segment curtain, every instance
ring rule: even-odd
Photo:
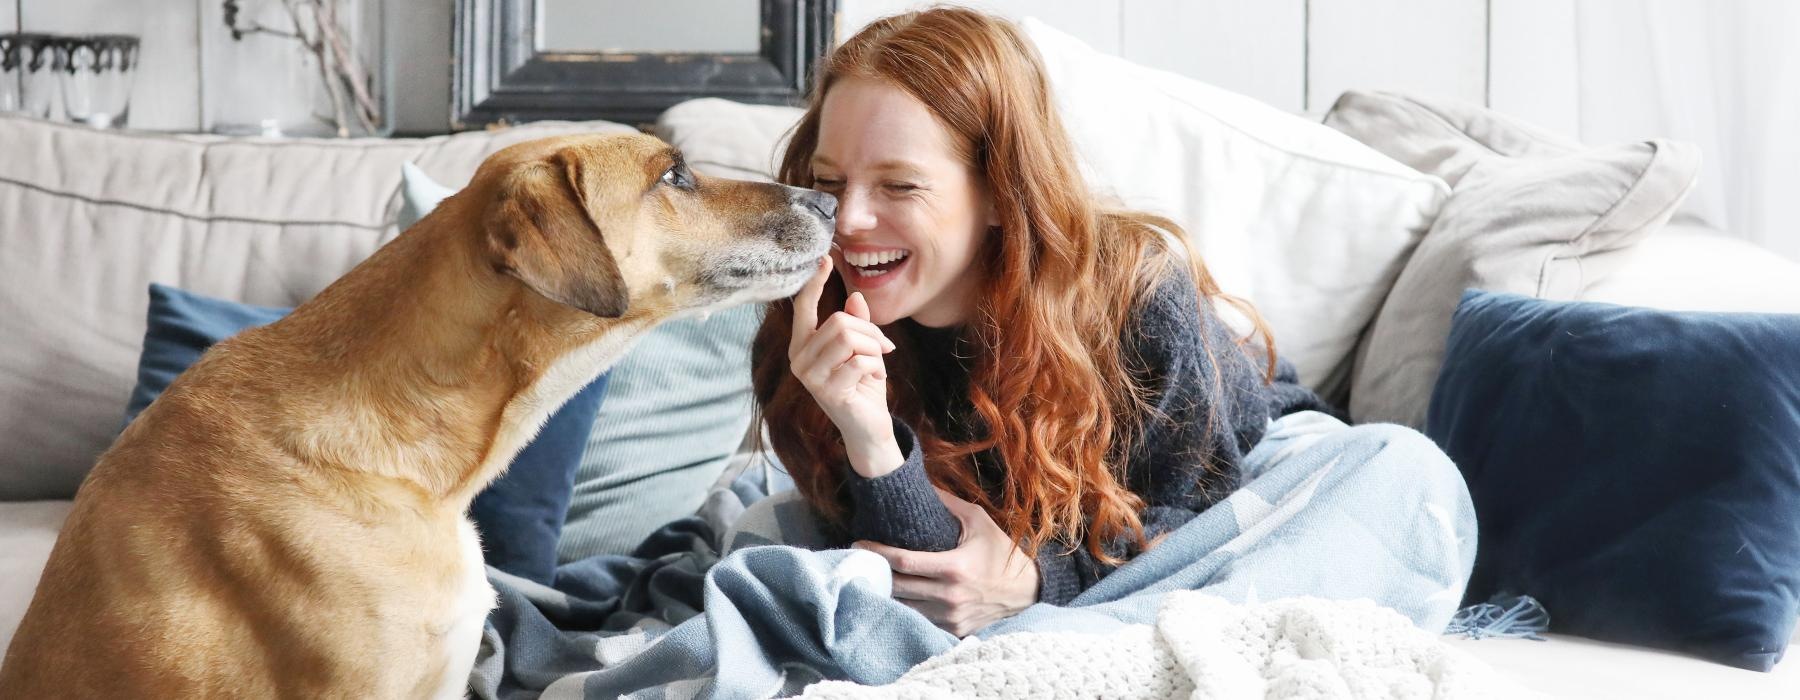
[[[1586,143],[1601,144],[1663,136],[1695,142],[1702,148],[1705,160],[1700,180],[1677,216],[1696,219],[1800,261],[1800,3],[1789,0],[1658,0],[1651,2],[1578,0],[1576,7],[1580,138]]]

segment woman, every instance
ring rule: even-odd
[[[1014,25],[978,12],[945,8],[878,20],[832,53],[781,162],[780,181],[833,193],[839,200],[835,251],[795,299],[771,306],[754,346],[755,388],[775,452],[794,477],[817,537],[797,543],[791,521],[763,539],[821,546],[853,545],[885,556],[894,571],[893,596],[960,637],[1040,602],[1062,605],[1238,488],[1243,458],[1276,417],[1325,406],[1277,363],[1267,330],[1249,307],[1221,293],[1178,227],[1166,219],[1102,206],[1084,184],[1036,53]],[[1215,302],[1237,305],[1256,326],[1250,338],[1237,338],[1213,311]],[[1421,468],[1446,468],[1440,454]]]

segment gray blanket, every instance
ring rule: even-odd
[[[597,557],[560,568],[553,589],[490,570],[500,605],[489,617],[470,689],[480,698],[591,697],[768,697],[790,694],[822,678],[874,685],[891,683],[916,664],[951,649],[958,640],[890,597],[890,572],[878,555],[854,550],[811,551],[785,546],[749,547],[719,558],[718,537],[747,504],[767,492],[758,471],[714,491],[702,513],[658,529],[631,557]],[[1169,590],[1201,590],[1235,603],[1298,596],[1374,600],[1433,632],[1442,628],[1460,599],[1475,552],[1474,517],[1467,492],[1456,470],[1422,435],[1390,426],[1348,427],[1322,414],[1303,412],[1278,420],[1245,461],[1245,486],[1062,608],[1041,604],[980,631],[982,638],[1023,631],[1113,632],[1129,624],[1150,624]]]

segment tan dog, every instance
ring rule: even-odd
[[[467,509],[474,495],[497,477],[553,410],[610,365],[644,332],[671,316],[792,295],[813,272],[829,246],[835,199],[819,193],[776,185],[701,178],[690,173],[672,148],[649,136],[615,135],[542,140],[511,147],[487,159],[468,187],[283,320],[218,344],[186,372],[126,430],[87,476],[0,672],[0,698],[187,698],[220,696],[331,698],[462,697],[493,598]]]

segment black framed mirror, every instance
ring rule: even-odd
[[[634,0],[456,0],[451,127],[460,130],[546,119],[602,119],[635,125],[649,124],[670,105],[692,98],[715,97],[762,104],[798,104],[804,94],[813,66],[829,47],[836,0],[689,0],[653,3]]]

